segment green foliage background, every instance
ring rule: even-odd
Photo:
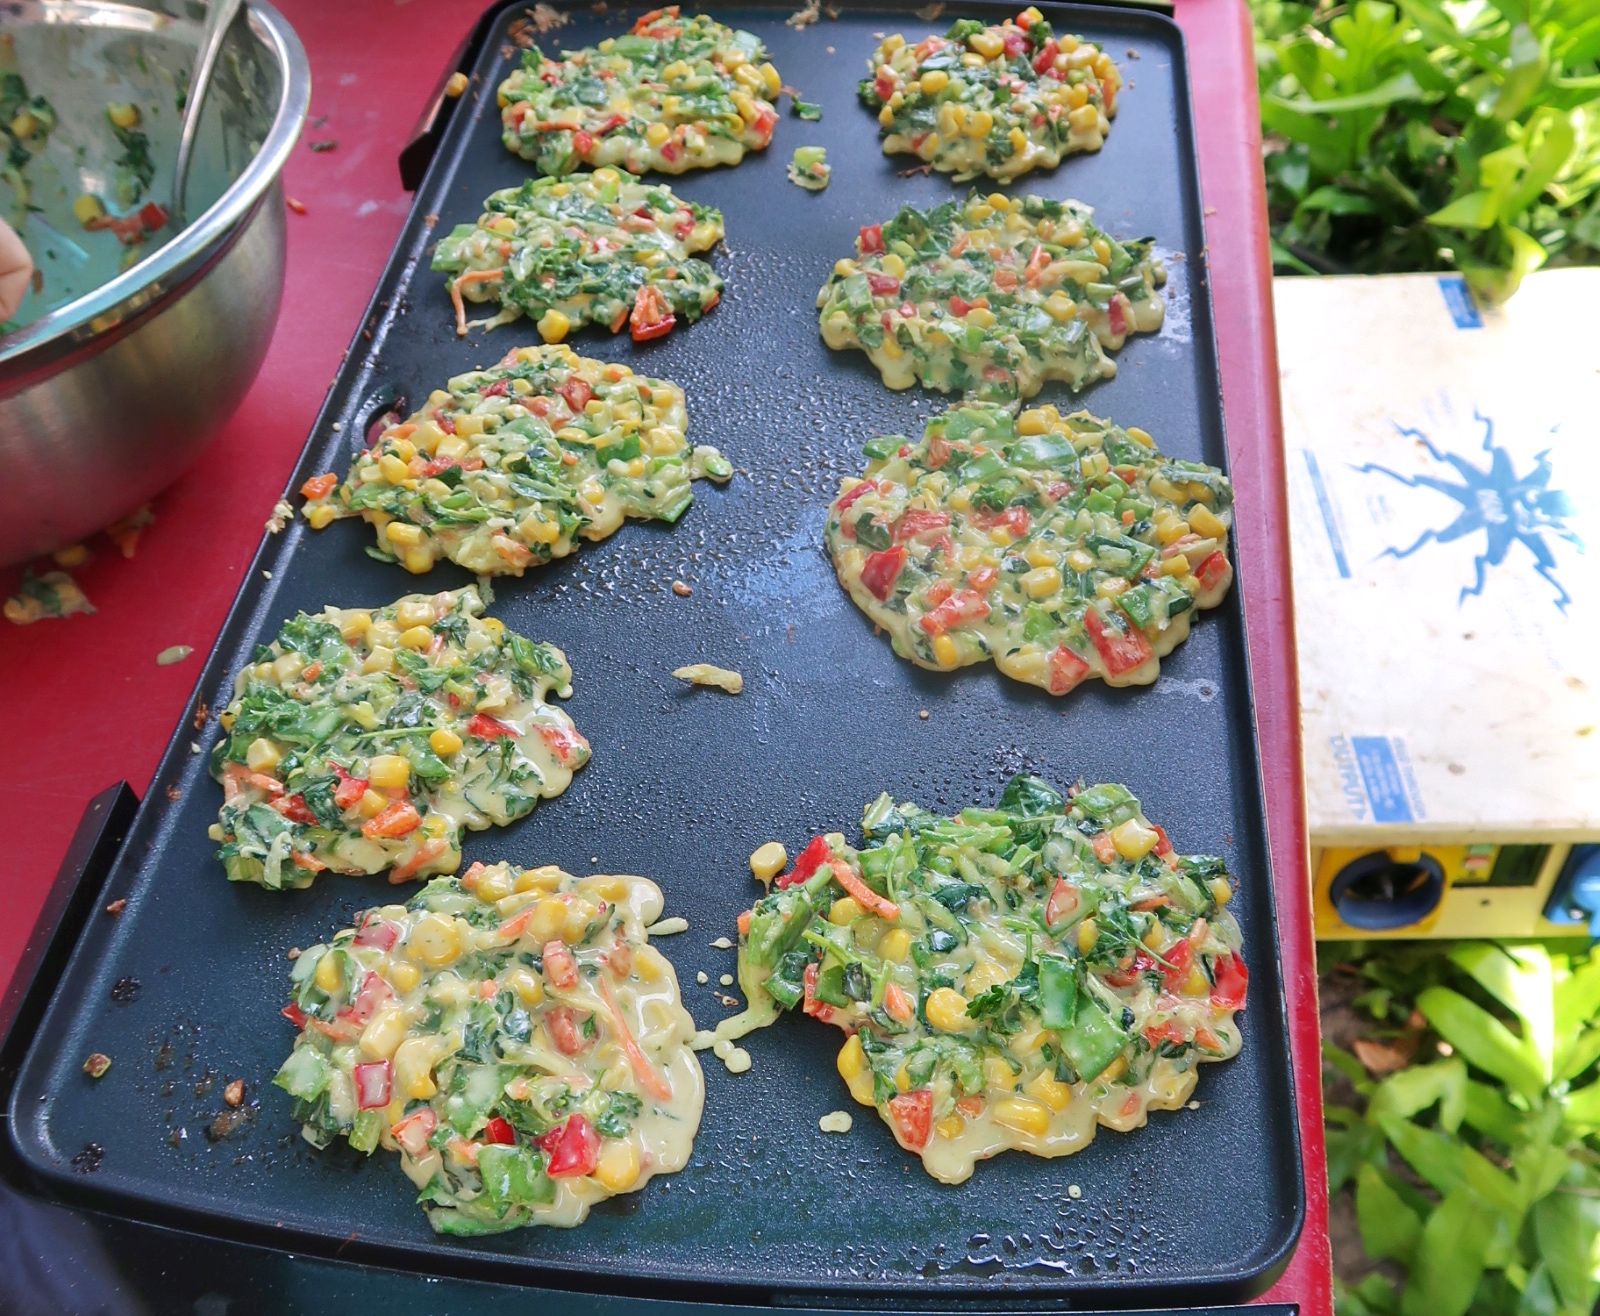
[[[1336,5],[1250,0],[1256,24],[1258,72],[1275,265],[1280,272],[1349,273],[1459,270],[1482,296],[1509,297],[1525,274],[1547,262],[1592,263],[1600,259],[1600,0],[1364,0]]]

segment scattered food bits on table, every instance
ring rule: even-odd
[[[733,695],[739,695],[744,687],[743,676],[738,672],[709,664],[699,663],[678,668],[671,673],[674,677],[696,685],[717,688]]]
[[[709,981],[708,975],[703,970],[696,973],[696,980],[699,985],[706,985]]]
[[[720,976],[719,981],[720,985],[724,987],[729,987],[733,985],[735,980],[732,974],[725,973]]]
[[[467,89],[470,84],[468,76],[460,70],[451,75],[445,87],[445,95],[452,99],[459,98]]]
[[[229,1083],[224,1090],[224,1101],[230,1107],[238,1108],[242,1103],[245,1095],[245,1085],[243,1079],[236,1079]]]
[[[190,656],[194,651],[193,647],[188,645],[175,645],[162,650],[156,657],[157,664],[161,666],[169,666],[181,662]]]
[[[849,1132],[853,1126],[853,1117],[848,1111],[839,1110],[825,1114],[819,1118],[818,1124],[821,1131],[825,1133],[845,1134]]]
[[[671,589],[674,594],[680,597],[690,597],[693,593],[693,588],[681,580],[674,580],[671,585]]]
[[[103,1053],[94,1052],[87,1057],[83,1065],[83,1072],[93,1079],[99,1079],[109,1070],[112,1064],[111,1058]]]
[[[63,571],[50,571],[36,577],[30,568],[24,571],[17,595],[7,598],[3,606],[3,616],[14,625],[29,625],[44,619],[59,619],[81,614],[93,614],[96,610],[70,575]]]
[[[687,919],[681,916],[674,916],[662,919],[646,928],[646,933],[651,936],[666,936],[680,934],[689,930],[689,924]]]
[[[734,949],[734,944],[728,937],[724,936],[714,940],[709,944],[714,948],[724,950],[729,950]]]
[[[279,534],[293,518],[294,510],[291,504],[281,499],[276,502],[268,519],[265,523],[265,529],[268,534]]]
[[[114,917],[119,915],[126,909],[127,901],[125,898],[119,898],[108,903],[104,908],[105,913]]]
[[[1073,1184],[1068,1187],[1068,1196],[1074,1200],[1082,1199],[1083,1194],[1081,1187],[1077,1184]]]

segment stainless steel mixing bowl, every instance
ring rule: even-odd
[[[205,103],[188,197],[189,226],[127,270],[0,338],[0,566],[74,542],[146,502],[192,462],[239,404],[257,373],[270,341],[281,299],[285,260],[285,207],[279,175],[308,112],[311,79],[304,50],[286,20],[267,4],[250,0],[246,22],[235,23]],[[25,238],[43,223],[54,261],[67,248],[82,253],[95,245],[72,230],[71,200],[79,193],[105,194],[111,188],[109,154],[93,148],[109,103],[142,102],[156,170],[147,199],[167,202],[178,126],[177,102],[202,31],[187,6],[102,0],[0,0],[0,29],[31,92],[49,97],[63,127],[50,162],[52,182],[37,194]]]

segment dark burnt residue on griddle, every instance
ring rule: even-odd
[[[101,1144],[91,1141],[79,1152],[71,1158],[70,1164],[73,1170],[80,1174],[90,1174],[99,1170],[104,1158],[104,1150]]]
[[[113,1002],[120,1005],[130,1004],[136,1000],[141,989],[141,985],[137,979],[130,977],[125,977],[117,980],[113,985],[110,991],[110,997]]]

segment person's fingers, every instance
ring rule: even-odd
[[[8,319],[16,312],[28,290],[34,268],[32,259],[17,233],[4,220],[0,220],[0,321]]]

